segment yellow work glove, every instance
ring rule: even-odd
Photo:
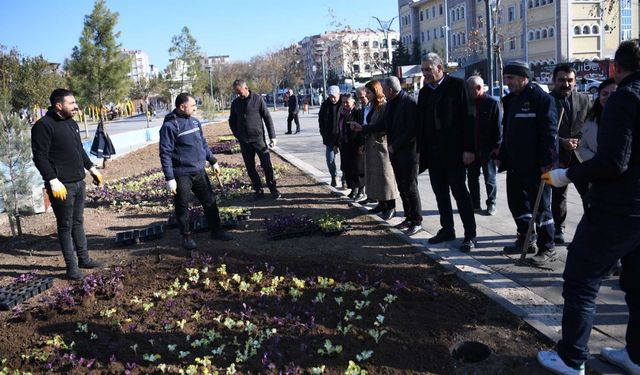
[[[90,170],[89,169],[91,176],[92,176],[94,185],[99,186],[101,186],[103,182],[103,177],[94,165]]]
[[[56,178],[54,179],[49,181],[52,192],[53,198],[61,200],[65,200],[67,196],[67,190],[65,186],[65,185]]]

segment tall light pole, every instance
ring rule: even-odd
[[[445,52],[444,61],[445,67],[448,66],[449,60],[448,62],[449,56],[449,17],[448,19],[449,10],[447,2],[447,0],[444,0],[444,15],[445,19],[444,20],[445,24],[441,27],[444,29],[445,37]]]
[[[377,20],[380,26],[379,32],[380,31],[382,31],[385,39],[387,43],[387,65],[392,67],[392,63],[391,59],[392,55],[391,46],[391,42],[389,39],[388,35],[390,30],[391,30],[391,26],[393,22],[397,17],[398,16],[394,16],[391,20],[387,21],[383,21],[378,18],[379,17],[373,16],[372,17]]]
[[[486,25],[487,41],[487,83],[488,87],[489,95],[493,95],[494,86],[493,71],[493,49],[492,26],[492,15],[491,8],[495,1],[489,0],[485,0]]]
[[[321,59],[322,69],[323,91],[323,99],[327,98],[326,97],[327,84],[326,79],[326,72],[325,57],[324,57],[327,50],[323,45],[317,45],[315,49],[315,53],[320,55]]]
[[[208,71],[210,87],[210,95],[212,102],[213,100],[213,94],[212,77],[212,68],[214,68],[210,65],[207,65],[206,68],[207,72]]]

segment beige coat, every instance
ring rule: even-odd
[[[393,170],[390,161],[387,145],[387,136],[385,132],[368,133],[365,138],[365,183],[367,196],[372,199],[383,201],[396,199],[399,195]],[[373,124],[379,121],[383,121],[384,111],[384,105],[377,108],[371,115],[369,123]]]

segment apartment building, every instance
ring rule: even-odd
[[[131,61],[131,67],[130,71],[128,75],[136,82],[137,82],[142,78],[148,79],[151,72],[148,55],[144,51],[140,50],[134,50],[122,49],[122,53],[130,57]]]
[[[529,62],[538,80],[548,83],[553,66],[560,62],[572,62],[578,69],[579,76],[600,77],[608,76],[611,68],[609,62],[620,42],[638,36],[638,4],[628,0],[616,1],[610,10],[606,10],[607,4],[597,0],[502,0],[496,8],[494,0],[489,3],[491,18],[495,31],[494,44],[500,45],[503,61],[521,59]],[[417,39],[423,53],[434,51],[448,56],[448,60],[458,62],[467,77],[477,71],[486,77],[487,38],[486,34],[487,10],[487,0],[399,0],[400,33],[403,43],[411,43]],[[438,39],[434,38],[434,34],[445,37]]]

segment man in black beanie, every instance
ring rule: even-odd
[[[507,170],[507,196],[509,208],[517,225],[517,238],[515,244],[504,248],[504,254],[519,254],[527,246],[527,252],[535,252],[534,240],[530,238],[529,243],[524,243],[527,229],[532,217],[532,213],[540,183],[540,175],[549,170],[557,164],[557,113],[554,99],[529,80],[531,74],[527,62],[514,61],[507,64],[503,71],[505,84],[509,87],[510,93],[503,98],[504,115],[503,120],[503,140],[499,155],[499,171]],[[550,208],[551,188],[545,185],[536,217],[536,226],[538,251],[532,260],[536,266],[555,260],[556,254],[554,247],[554,224]]]

